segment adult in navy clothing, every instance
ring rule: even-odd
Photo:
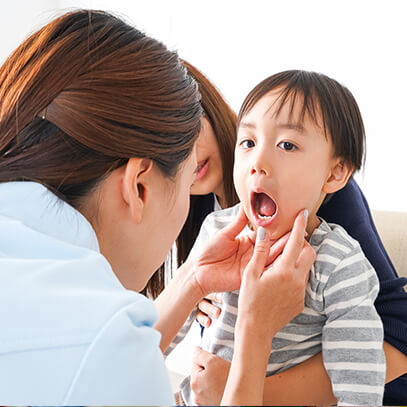
[[[406,356],[407,354],[407,294],[403,287],[407,284],[407,278],[399,277],[384,247],[374,224],[368,204],[365,197],[356,182],[352,180],[345,188],[337,192],[320,210],[320,215],[328,221],[342,225],[353,237],[359,241],[364,252],[376,270],[380,283],[380,290],[375,305],[384,325],[384,340]],[[383,405],[407,405],[407,373],[386,383]],[[401,360],[401,370],[407,371],[407,360]]]
[[[383,246],[374,224],[367,201],[355,180],[351,179],[343,189],[335,193],[320,209],[319,214],[329,222],[336,223],[344,227],[350,235],[359,241],[364,252],[376,271],[380,282],[380,291],[375,304],[383,322],[385,335],[385,347],[387,362],[387,384],[385,390],[384,405],[407,405],[407,294],[403,288],[407,283],[407,279],[398,276]],[[198,83],[202,97],[201,102],[204,112],[205,121],[197,144],[197,159],[205,165],[200,166],[205,173],[196,179],[191,190],[190,209],[187,221],[177,241],[179,261],[185,260],[204,219],[212,211],[234,205],[238,201],[233,186],[232,171],[234,159],[234,146],[236,139],[236,116],[214,85],[195,67],[188,63],[184,63],[188,70]],[[320,358],[315,358],[278,375],[278,386],[270,386],[272,390],[269,394],[265,386],[265,404],[290,402],[290,404],[327,404],[335,402]],[[224,382],[228,367],[228,363],[200,350],[195,353],[193,363],[198,369],[192,371],[193,381],[200,395],[202,404],[213,404],[217,398],[211,398],[223,388],[218,384]],[[199,305],[198,321],[204,326],[210,325],[210,316],[215,317],[220,310],[205,299]],[[266,379],[272,381],[277,378],[270,377]],[[295,386],[296,392],[289,391]],[[288,395],[297,399],[287,399]]]
[[[376,228],[366,199],[356,181],[352,178],[343,189],[335,193],[328,202],[321,207],[318,214],[327,221],[342,225],[352,237],[358,240],[364,252],[376,271],[380,284],[380,290],[375,305],[384,325],[384,336],[387,365],[387,374],[383,405],[407,405],[407,294],[404,288],[407,284],[407,278],[399,277],[384,247]],[[265,385],[265,403],[282,403],[298,404],[303,403],[326,404],[335,402],[320,357],[314,357],[307,362],[286,371],[278,375],[278,386],[269,386],[274,390],[269,393]],[[216,356],[207,354],[204,350],[199,350],[194,355],[193,365],[202,370],[192,369],[192,380],[203,404],[208,404],[215,396],[216,391],[221,389],[219,384],[228,368],[227,363]],[[203,326],[219,312],[218,308],[204,300],[198,305],[202,311],[198,319]],[[213,194],[207,194],[203,201],[202,220],[213,211],[214,203]],[[295,386],[296,392],[289,392],[290,385]],[[274,376],[265,379],[272,383]]]

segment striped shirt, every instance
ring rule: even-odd
[[[322,351],[324,364],[332,383],[334,393],[340,405],[382,405],[385,377],[385,359],[383,349],[383,326],[374,306],[374,302],[379,289],[378,279],[374,270],[364,255],[357,241],[350,237],[342,227],[321,220],[320,226],[314,230],[309,242],[317,254],[316,260],[312,267],[306,291],[304,310],[280,331],[275,336],[272,342],[272,349],[267,367],[267,376],[275,374],[301,363]],[[202,341],[202,348],[231,362],[233,354],[234,337],[239,291],[234,291],[223,294],[223,304],[218,304],[222,311],[218,319],[213,321],[210,327],[204,330]],[[207,239],[232,221],[238,213],[239,205],[234,207],[212,213],[205,220],[192,252],[197,251]],[[189,384],[189,377],[181,385],[184,398],[188,404],[194,404]],[[169,350],[182,340],[195,317],[194,313],[177,336]]]

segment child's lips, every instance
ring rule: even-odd
[[[278,208],[276,202],[268,194],[263,191],[259,190],[255,190],[251,192],[250,205],[251,203],[251,211],[255,225],[265,227],[270,226],[274,221],[278,212]]]

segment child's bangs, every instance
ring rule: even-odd
[[[285,105],[289,105],[289,119],[290,123],[297,124],[302,126],[306,116],[309,117],[316,126],[323,130],[325,137],[327,136],[326,131],[327,128],[325,118],[325,113],[321,107],[320,99],[314,90],[296,86],[289,86],[292,84],[287,84],[281,91],[281,93],[273,104],[273,106],[276,105],[274,114],[277,118]],[[296,110],[298,103],[300,104],[300,108]],[[294,117],[296,111],[300,112]]]
[[[275,116],[279,115],[286,104],[289,104],[289,120],[296,124],[302,125],[306,116],[310,118],[317,127],[321,128],[327,138],[327,128],[329,132],[329,123],[326,122],[330,118],[323,102],[324,97],[323,92],[317,85],[316,81],[311,81],[303,76],[300,71],[286,71],[267,78],[257,85],[248,95],[243,103],[238,116],[238,125],[241,120],[254,106],[261,98],[270,92],[276,90],[280,90],[279,96],[270,108],[275,107]],[[294,117],[295,111],[300,113]],[[296,109],[299,102],[300,108]]]

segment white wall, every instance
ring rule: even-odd
[[[354,94],[360,106],[367,131],[367,159],[364,173],[356,176],[373,209],[407,211],[406,165],[407,133],[405,122],[407,83],[407,61],[405,57],[407,41],[406,9],[404,0],[358,0],[307,0],[280,1],[266,0],[202,1],[180,0],[38,0],[34,2],[27,0],[4,4],[0,20],[0,61],[27,35],[52,16],[58,8],[84,7],[105,9],[119,13],[150,34],[163,41],[172,49],[177,49],[182,57],[190,61],[207,74],[220,89],[234,109],[238,110],[244,97],[255,84],[271,74],[282,70],[295,68],[314,70],[328,74],[346,85]]]
[[[59,13],[59,5],[58,0],[13,0],[5,1],[3,0],[1,4],[0,21],[0,63],[4,61],[10,52],[12,52],[26,37],[52,18],[57,13]]]

